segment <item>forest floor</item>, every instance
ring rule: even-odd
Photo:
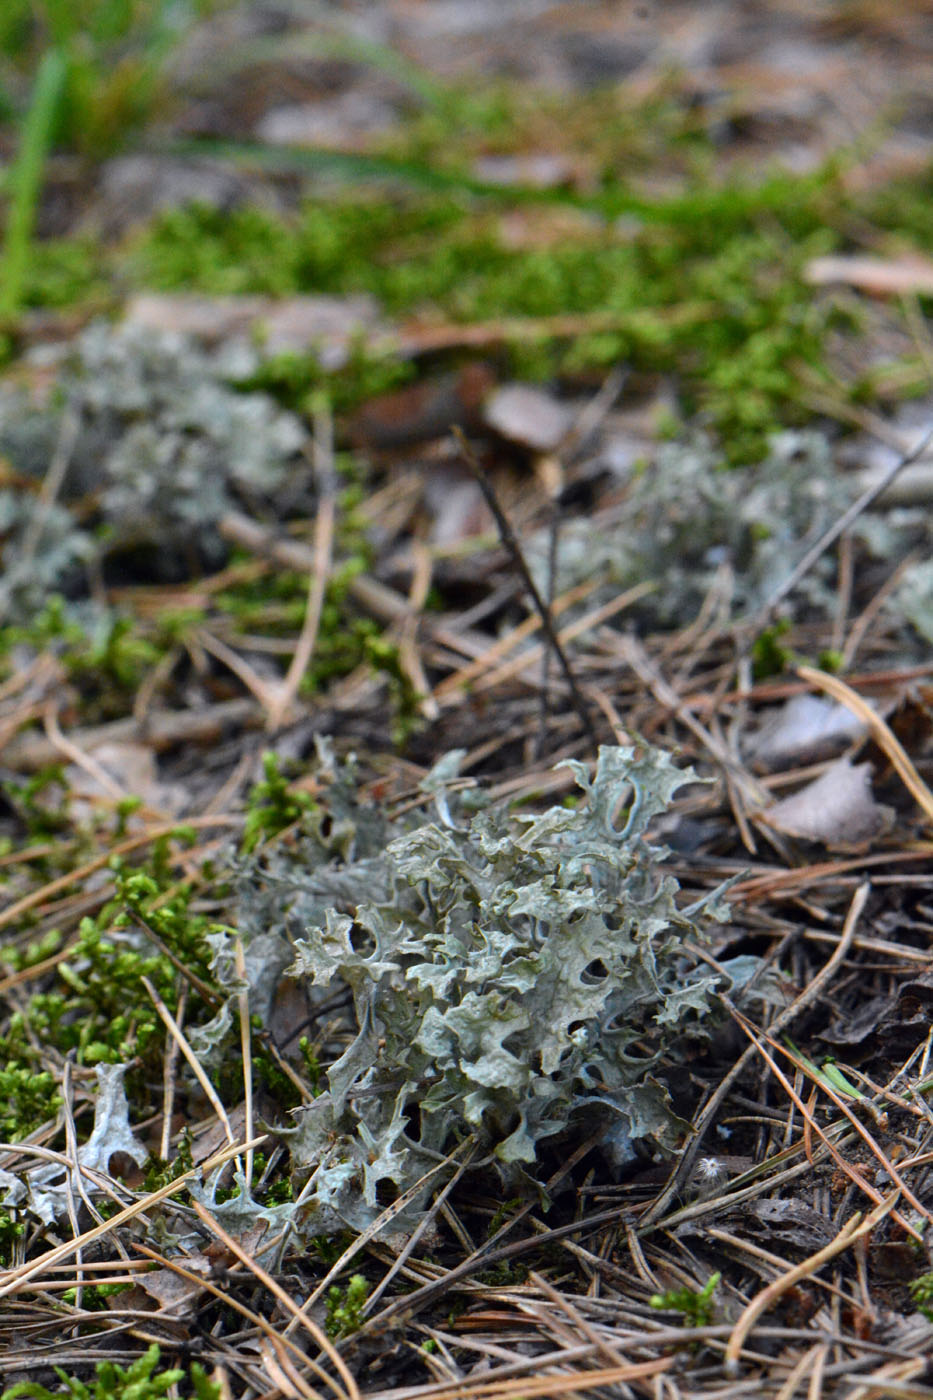
[[[933,457],[933,3],[649,3],[447,0],[126,7],[95,0],[38,19],[25,0],[0,20],[0,148],[5,216],[0,267],[0,1396],[504,1400],[508,1397],[933,1397],[932,1069]]]

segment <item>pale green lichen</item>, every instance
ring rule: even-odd
[[[683,1128],[656,1073],[674,1044],[708,1025],[717,976],[692,964],[684,945],[727,914],[720,889],[686,909],[677,902],[678,882],[661,868],[666,851],[648,842],[647,828],[683,784],[698,781],[692,771],[676,769],[670,754],[652,749],[602,748],[593,779],[583,763],[570,763],[586,801],[514,819],[497,806],[466,819],[461,808],[451,820],[442,800],[440,820],[397,837],[387,846],[383,873],[390,894],[370,903],[373,884],[358,883],[353,915],[333,909],[299,941],[292,975],[306,981],[313,999],[331,995],[343,984],[353,993],[346,1047],[328,1070],[328,1089],[303,1110],[292,1143],[293,1164],[309,1178],[301,1197],[320,1231],[344,1223],[361,1229],[378,1215],[380,1196],[411,1191],[417,1208],[417,1181],[471,1134],[508,1174],[533,1163],[543,1144],[582,1120],[603,1121],[616,1141],[646,1139],[672,1146]]]
[[[584,518],[564,522],[559,535],[554,593],[562,593],[582,581],[604,576],[606,598],[621,589],[653,580],[658,587],[636,607],[650,622],[664,626],[687,625],[711,596],[715,596],[725,617],[760,605],[785,579],[808,546],[836,519],[855,494],[852,479],[836,468],[828,439],[817,432],[786,432],[774,438],[767,459],[740,472],[723,470],[723,455],[704,437],[663,445],[629,484],[624,499],[604,520]],[[827,553],[806,576],[799,591],[812,604],[824,605],[831,596],[832,557]],[[527,553],[539,583],[546,586],[550,545],[544,533],[532,541]],[[587,596],[589,608],[603,595]]]
[[[17,490],[0,492],[4,579],[0,592],[0,605],[14,618],[33,613],[53,589],[71,591],[86,562],[142,546],[156,552],[156,564],[167,576],[195,551],[216,565],[226,554],[216,527],[225,512],[245,502],[252,507],[285,491],[293,496],[308,472],[294,470],[307,437],[300,421],[263,393],[237,393],[234,383],[255,371],[256,357],[246,345],[210,356],[181,334],[97,322],[86,329],[53,365],[55,391],[39,404],[17,386],[0,385],[0,450],[22,474],[44,480],[57,458],[63,463],[62,501],[86,501],[81,521],[61,504],[42,505]]]

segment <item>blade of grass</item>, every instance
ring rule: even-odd
[[[29,108],[24,121],[19,152],[9,180],[9,203],[0,273],[0,321],[13,320],[21,306],[43,173],[51,144],[55,120],[67,73],[67,61],[60,49],[52,48],[45,53],[40,63]]]

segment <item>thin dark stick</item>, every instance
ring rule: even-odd
[[[454,427],[452,431],[465,460],[475,478],[494,517],[502,541],[509,552],[540,617],[546,638],[558,660],[569,687],[572,705],[588,738],[595,747],[598,737],[588,705],[578,686],[568,660],[555,631],[549,607],[541,596],[529,570],[519,543],[501,506],[490,479],[460,428]]]
[[[627,367],[617,367],[608,377],[594,398],[585,405],[568,432],[564,434],[556,450],[558,460],[565,462],[579,452],[586,441],[596,430],[619,396],[627,380],[629,372]],[[548,544],[547,607],[551,609],[555,595],[561,515],[561,492],[556,490],[551,501]],[[541,674],[540,729],[535,754],[540,758],[545,751],[548,725],[551,709],[550,691],[552,650],[546,647],[543,651]]]
[[[539,759],[545,753],[548,724],[551,711],[551,698],[550,694],[552,650],[546,646],[543,650],[541,674],[540,721],[539,735],[536,746],[536,755]],[[553,603],[557,566],[560,508],[557,498],[551,502],[551,516],[549,524],[547,589],[546,604],[549,614]]]

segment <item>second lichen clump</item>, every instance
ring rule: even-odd
[[[720,890],[687,908],[677,904],[678,882],[660,868],[667,851],[646,840],[647,827],[683,784],[698,781],[662,751],[603,748],[592,780],[584,763],[570,763],[584,796],[580,803],[514,819],[498,808],[452,819],[441,787],[440,820],[397,837],[386,848],[390,899],[370,904],[361,886],[354,917],[334,910],[299,943],[293,975],[310,980],[313,1000],[346,985],[352,990],[353,1013],[348,1045],[328,1071],[328,1089],[304,1110],[292,1147],[294,1163],[310,1173],[303,1196],[323,1228],[339,1220],[360,1228],[379,1215],[379,1198],[407,1190],[471,1133],[507,1170],[534,1162],[542,1144],[582,1119],[602,1120],[615,1144],[645,1138],[672,1145],[682,1127],[655,1072],[676,1040],[704,1027],[717,977],[692,965],[684,945],[726,914]]]
[[[5,533],[0,605],[15,618],[31,616],[52,591],[79,592],[82,568],[117,551],[148,550],[157,577],[183,573],[196,553],[214,567],[226,556],[216,528],[224,513],[245,502],[252,508],[305,480],[300,454],[307,438],[300,420],[262,393],[238,393],[233,385],[255,370],[256,358],[245,345],[210,357],[183,335],[128,325],[115,328],[101,322],[89,326],[55,365],[55,392],[39,403],[17,388],[0,388],[0,451],[23,476],[42,480],[59,467],[64,468],[61,495],[66,504],[40,503],[22,490],[0,490],[0,523]]]

